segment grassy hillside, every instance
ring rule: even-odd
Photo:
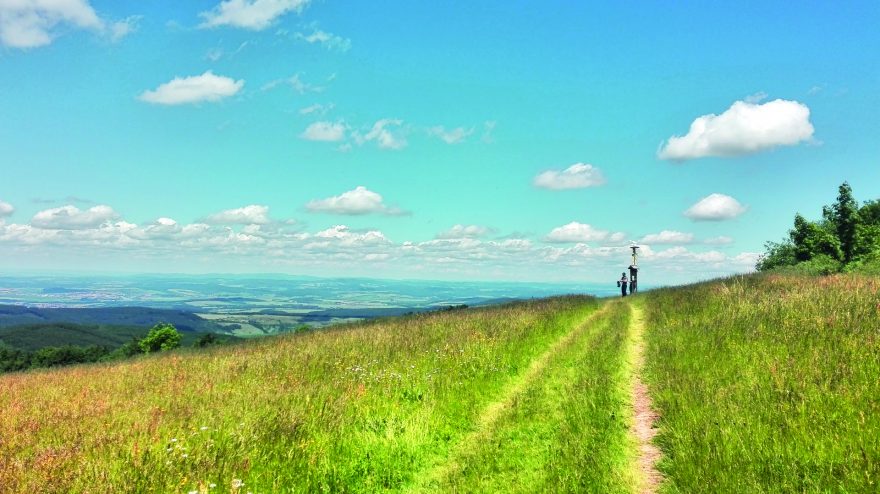
[[[659,414],[660,492],[877,492],[880,475],[880,279],[851,276],[813,277],[758,275],[653,291],[633,297],[601,301],[588,297],[564,297],[485,308],[428,313],[268,338],[202,351],[183,350],[124,362],[0,376],[0,489],[18,492],[651,492],[657,475],[645,453],[653,407]]]
[[[880,278],[845,275],[814,277],[763,275],[656,291],[647,294],[648,329],[648,378],[661,419],[658,443],[666,456],[660,467],[667,478],[666,492],[880,492]]]
[[[597,314],[598,301],[585,297],[567,297],[488,308],[431,313],[307,333],[274,337],[225,348],[147,357],[119,364],[80,366],[53,372],[33,372],[0,377],[0,424],[0,475],[12,491],[87,492],[107,488],[115,492],[167,492],[210,491],[211,483],[225,491],[241,483],[251,492],[334,492],[423,491],[454,484],[463,492],[484,492],[481,472],[458,466],[479,464],[503,451],[510,457],[488,470],[504,474],[489,485],[502,491],[564,483],[570,491],[626,491],[628,465],[625,460],[625,405],[621,394],[609,386],[608,373],[622,365],[626,306],[616,306]],[[548,404],[544,407],[521,408],[535,400]],[[530,437],[546,447],[517,448],[534,444]]]

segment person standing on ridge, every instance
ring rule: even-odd
[[[621,288],[621,296],[623,297],[627,296],[627,290],[628,278],[625,272],[623,273],[622,274],[621,279],[617,281],[617,285]]]

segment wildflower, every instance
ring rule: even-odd
[[[210,483],[208,487],[212,489],[216,487],[216,483]]]
[[[198,491],[199,490],[191,490],[193,491],[189,491],[188,494],[199,494]]]
[[[173,443],[177,442],[179,440],[176,438],[172,438],[171,441]]]
[[[240,479],[233,479],[232,483],[232,487],[235,489],[239,489],[244,486],[244,482]]]
[[[180,456],[183,458],[188,458],[188,454],[184,453]]]
[[[209,429],[208,428],[207,426],[201,426],[200,429],[201,431],[205,431]]]

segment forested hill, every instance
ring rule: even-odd
[[[172,323],[180,332],[223,332],[223,328],[217,324],[202,318],[190,311],[162,309],[142,307],[86,308],[38,308],[15,305],[0,305],[0,328],[24,325],[54,323],[64,323],[88,325],[134,326],[148,328],[161,322]]]

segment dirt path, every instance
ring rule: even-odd
[[[504,411],[510,408],[516,400],[540,375],[557,354],[571,344],[585,331],[592,326],[593,322],[608,310],[608,304],[604,304],[601,308],[591,314],[571,331],[557,340],[542,354],[532,361],[528,369],[515,378],[501,391],[497,400],[487,405],[481,412],[477,420],[476,430],[464,436],[449,454],[447,460],[435,466],[425,473],[416,475],[417,484],[406,492],[422,492],[434,490],[433,484],[448,477],[460,468],[458,460],[462,453],[474,450],[480,442],[491,435],[495,423]]]
[[[634,437],[638,447],[637,468],[640,481],[637,490],[641,494],[654,494],[663,477],[656,468],[656,464],[661,456],[660,449],[651,442],[657,431],[654,425],[657,415],[653,409],[648,389],[641,377],[644,365],[644,345],[643,334],[645,330],[643,310],[637,305],[630,302],[631,313],[631,336],[633,341],[632,354],[633,376],[631,390],[631,401],[633,408],[633,423],[631,432]]]

